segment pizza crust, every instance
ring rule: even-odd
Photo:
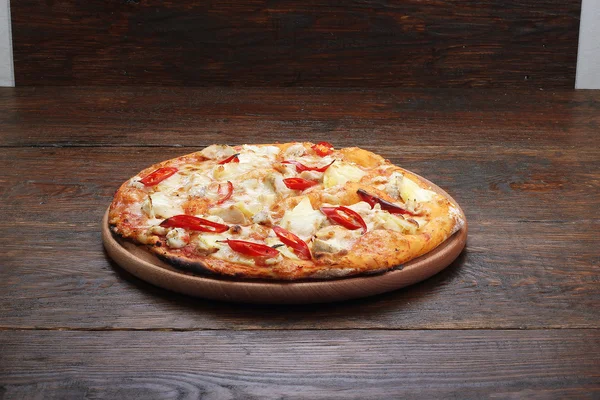
[[[459,208],[443,195],[431,192],[429,184],[407,171],[390,163],[377,154],[358,148],[341,149],[328,156],[320,157],[311,152],[312,142],[268,145],[236,146],[211,146],[201,151],[156,164],[142,171],[119,187],[109,211],[109,225],[114,235],[145,247],[171,265],[197,274],[242,279],[286,280],[327,279],[383,272],[397,267],[436,248],[462,227],[465,219]],[[303,235],[312,251],[312,260],[300,260],[289,247],[279,247],[281,255],[271,260],[256,259],[236,253],[213,237],[239,239],[259,243],[276,243],[277,239],[269,225],[291,222],[287,227],[301,228],[294,234]],[[188,232],[179,239],[174,233],[169,241],[167,230],[158,226],[171,213],[184,213],[227,223],[231,230],[220,235]],[[320,207],[341,205],[357,209],[371,228],[363,234],[343,228],[318,215]],[[366,207],[357,193],[360,188],[385,200],[418,211],[418,216],[407,218],[387,215],[388,211]],[[179,173],[150,188],[139,183],[141,178],[164,166],[178,168]],[[318,179],[320,184],[303,191],[294,191],[282,186],[282,179],[293,176]],[[297,160],[311,166],[321,166],[333,160],[336,167],[323,173],[310,171],[299,173],[280,161]],[[404,199],[389,181],[400,176],[413,182],[408,185],[421,195],[422,199]],[[237,190],[224,204],[215,205],[215,188],[229,180]],[[309,203],[313,210],[295,220],[288,217],[302,201]],[[240,163],[219,165],[218,161],[240,152]],[[305,226],[303,219],[316,217],[315,227]],[[181,245],[187,234],[188,242]],[[334,232],[327,238],[328,230]],[[165,203],[163,197],[171,201]]]

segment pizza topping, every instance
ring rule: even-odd
[[[380,211],[376,211],[372,214],[371,221],[373,229],[386,229],[407,234],[416,234],[419,227],[419,225],[413,218],[405,219],[401,214],[391,214],[387,212]]]
[[[190,239],[189,234],[182,228],[174,228],[169,231],[166,235],[167,245],[172,248],[181,248],[185,246],[189,243]]]
[[[305,242],[297,236],[290,232],[278,226],[273,226],[273,230],[275,233],[284,244],[290,246],[293,250],[296,255],[301,259],[306,260],[311,260],[311,255],[310,250]]]
[[[327,142],[319,142],[311,147],[319,156],[323,157],[332,153],[333,153],[334,149],[333,145],[331,143]]]
[[[199,252],[205,254],[211,254],[217,252],[221,247],[221,243],[217,242],[223,239],[223,236],[219,234],[200,234],[194,240],[194,244],[198,247],[196,247]]]
[[[174,216],[163,221],[159,226],[171,228],[181,228],[195,231],[219,233],[227,231],[229,226],[205,219],[189,215],[182,214]]]
[[[216,204],[221,204],[227,200],[232,196],[234,188],[232,182],[228,180],[226,186],[224,185],[219,184],[218,188],[218,192],[222,197],[218,200]],[[224,190],[223,187],[227,187]]]
[[[287,158],[294,157],[298,157],[302,156],[306,154],[306,150],[303,144],[299,143],[295,143],[287,148],[284,153],[284,157]]]
[[[318,210],[314,210],[308,197],[304,196],[300,202],[291,210],[286,210],[283,217],[278,225],[292,232],[303,240],[308,240],[321,225],[326,221],[326,217]]]
[[[247,203],[243,201],[239,201],[233,205],[233,207],[240,211],[246,218],[251,219],[252,219],[255,214],[263,209],[263,207],[260,203],[256,202],[251,202]]]
[[[292,193],[285,183],[283,178],[281,174],[273,173],[267,176],[266,181],[273,189],[277,193],[285,195]]]
[[[183,214],[182,204],[185,199],[170,196],[163,192],[156,192],[149,195],[148,199],[142,204],[142,210],[151,218],[168,218],[178,214]]]
[[[316,181],[320,182],[322,180],[323,174],[315,171],[304,171],[298,175],[301,178],[308,180]]]
[[[301,178],[285,178],[287,179],[283,179],[283,183],[285,184],[287,188],[294,190],[304,190],[311,187],[319,184],[319,182],[311,180],[309,180]]]
[[[362,189],[358,189],[357,193],[362,200],[370,204],[372,208],[376,204],[380,205],[381,209],[393,214],[399,214],[418,215],[413,212],[378,197],[370,194]]]
[[[153,225],[147,230],[148,234],[158,235],[161,236],[165,236],[168,232],[168,228],[161,227],[160,225]]]
[[[141,207],[141,211],[149,218],[155,218],[154,210],[153,209],[151,196],[147,196],[145,200],[142,202]]]
[[[229,245],[229,247],[234,251],[247,256],[252,257],[270,258],[278,256],[280,253],[275,249],[266,245],[257,243],[239,240],[228,239],[224,241]]]
[[[307,166],[298,161],[294,160],[286,160],[281,162],[284,164],[290,164],[295,166],[298,173],[300,173],[304,171],[309,171],[324,172],[336,161],[334,160],[332,161],[328,164],[324,166],[320,167],[315,167]]]
[[[179,170],[173,167],[161,167],[142,178],[139,182],[148,187],[153,186],[159,183],[173,175]]]
[[[280,152],[280,148],[276,146],[268,145],[259,146],[255,145],[242,145],[242,150],[241,154],[246,154],[250,155],[250,153],[254,153],[256,155],[265,157],[273,160],[278,153]]]
[[[238,207],[238,203],[227,207],[216,208],[212,208],[208,211],[210,215],[217,216],[221,218],[226,222],[232,224],[238,224],[245,225],[249,222],[246,216]]]
[[[226,164],[231,162],[235,163],[239,163],[240,162],[238,157],[240,153],[236,153],[218,162],[219,166],[220,165]]]
[[[349,230],[339,225],[331,225],[323,228],[316,232],[315,236],[312,243],[312,249],[314,257],[317,259],[321,258],[324,254],[334,254],[338,256],[341,256],[347,253],[361,236],[361,233],[357,230]]]
[[[432,200],[436,196],[435,192],[422,188],[416,183],[399,172],[395,172],[389,177],[389,181],[385,187],[386,191],[391,197],[402,200],[406,203],[412,203],[427,202]]]
[[[362,228],[364,234],[367,230],[367,226],[361,215],[349,208],[342,206],[338,207],[321,207],[321,211],[326,215],[329,220],[338,224],[350,230],[354,230]]]
[[[406,177],[401,180],[400,193],[402,199],[406,202],[412,201],[413,202],[427,202],[432,200],[436,196],[435,192],[422,188],[416,183],[410,179]]]
[[[141,183],[139,177],[133,177],[129,182],[129,186],[139,189],[144,189],[146,186]]]
[[[220,165],[216,165],[212,170],[213,178],[218,181],[239,180],[241,176],[253,170],[256,167],[251,163],[241,163],[229,163]]]
[[[328,188],[339,185],[344,185],[348,182],[358,182],[367,174],[362,169],[349,163],[340,162],[331,166],[325,173],[323,177],[323,183],[325,188]]]
[[[226,158],[236,153],[235,149],[233,147],[226,145],[220,145],[214,144],[216,145],[211,145],[205,148],[199,152],[205,158],[213,160]]]
[[[185,192],[191,197],[205,197],[207,193],[207,187],[211,184],[212,180],[207,176],[200,173],[193,172],[189,177],[188,183],[185,187]]]

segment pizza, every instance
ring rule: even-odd
[[[338,149],[329,143],[294,142],[281,144],[237,145],[211,145],[200,151],[162,162],[147,168],[121,185],[109,209],[109,228],[119,240],[132,242],[146,249],[173,267],[197,274],[230,279],[259,279],[289,281],[312,279],[328,279],[383,272],[397,268],[411,260],[433,250],[461,228],[466,220],[458,206],[422,179],[372,152],[356,147]]]

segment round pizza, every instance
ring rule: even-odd
[[[282,280],[329,279],[391,270],[436,248],[464,225],[464,216],[457,205],[416,176],[376,154],[356,147],[336,149],[329,143],[293,143],[231,146],[212,145],[200,151],[152,165],[127,181],[118,190],[109,209],[109,229],[119,238],[144,247],[172,266],[199,274],[226,278]]]

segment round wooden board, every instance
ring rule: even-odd
[[[436,274],[452,263],[465,247],[467,236],[467,223],[457,232],[434,250],[405,264],[402,268],[379,274],[330,280],[294,282],[272,281],[235,281],[195,275],[178,270],[162,261],[143,248],[131,243],[117,240],[110,231],[108,224],[108,209],[102,221],[102,234],[104,245],[109,256],[120,266],[135,276],[154,285],[183,294],[211,299],[234,302],[280,304],[296,304],[330,302],[346,300],[374,295],[398,289],[419,282]],[[440,188],[425,179],[420,178],[431,185],[432,189],[448,197],[457,204],[449,195]]]

